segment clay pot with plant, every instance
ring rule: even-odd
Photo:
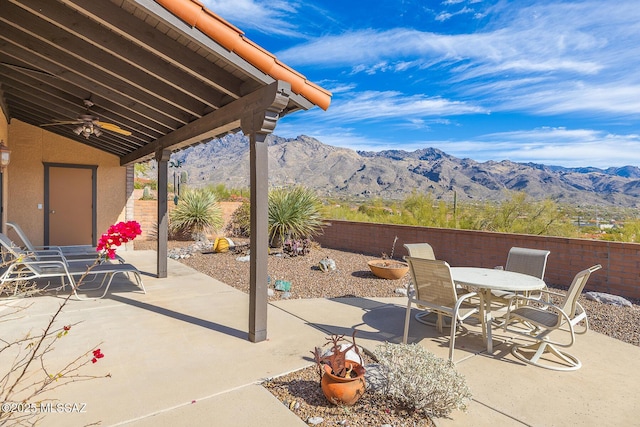
[[[395,247],[398,237],[396,236],[393,242],[390,257],[385,253],[382,254],[382,258],[368,261],[368,266],[374,275],[380,278],[391,280],[396,280],[405,276],[409,270],[409,266],[407,263],[393,259]]]
[[[353,405],[364,394],[366,387],[364,366],[351,358],[351,355],[355,353],[357,360],[363,361],[355,341],[355,330],[350,343],[343,335],[333,335],[327,339],[326,345],[330,343],[330,348],[326,351],[317,346],[312,353],[317,364],[320,377],[320,383],[323,393],[329,402],[336,405]]]

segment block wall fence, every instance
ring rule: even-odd
[[[407,253],[403,245],[407,243],[427,242],[433,247],[436,257],[446,261],[453,266],[472,266],[492,268],[496,266],[505,264],[509,249],[514,246],[550,250],[544,281],[552,285],[569,286],[576,273],[595,264],[601,264],[603,269],[592,274],[585,289],[594,291],[603,292],[636,299],[640,298],[640,244],[581,239],[461,230],[332,220],[324,230],[324,234],[314,238],[324,247],[350,251],[380,257],[383,252],[390,255],[394,237],[398,237],[395,247],[394,258],[401,259]]]
[[[156,227],[157,221],[157,200],[142,200],[138,198],[134,202],[134,219],[140,223],[142,231],[142,233],[138,239],[141,240],[155,239],[155,236],[150,236]],[[224,224],[226,225],[230,219],[233,212],[242,204],[239,202],[220,202],[219,204],[222,211]],[[172,200],[169,200],[167,207],[167,215],[176,207]]]

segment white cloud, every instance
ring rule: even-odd
[[[431,97],[420,94],[409,95],[394,91],[366,91],[345,94],[342,98],[334,99],[331,108],[326,112],[318,112],[318,119],[328,123],[334,120],[344,123],[363,122],[372,120],[393,119],[402,121],[413,120],[424,117],[439,118],[443,116],[450,116],[472,114],[487,114],[488,112],[485,108],[465,102],[448,100],[440,97]]]
[[[349,67],[353,74],[364,73],[371,75],[386,73],[402,76],[405,72],[422,73],[434,70],[447,73],[450,82],[455,83],[461,96],[474,96],[492,100],[484,103],[500,110],[515,108],[535,113],[584,111],[609,113],[640,114],[637,98],[640,76],[636,71],[640,66],[640,9],[634,1],[622,1],[604,11],[601,2],[587,2],[578,3],[536,3],[524,8],[504,8],[492,16],[490,26],[479,32],[464,34],[439,34],[407,28],[357,30],[320,37],[278,53],[279,58],[291,65],[334,68]],[[579,81],[584,88],[576,87]],[[541,96],[547,94],[546,101]]]
[[[203,0],[206,7],[226,20],[233,23],[243,29],[254,29],[267,34],[276,34],[300,37],[300,33],[292,16],[296,15],[300,6],[296,1],[275,0],[271,1],[257,0]]]
[[[640,144],[640,135],[634,134],[622,135],[587,129],[570,129],[546,127],[526,131],[508,132],[488,134],[472,140],[449,142],[442,142],[439,148],[458,157],[468,157],[478,161],[495,160],[509,160],[517,162],[528,162],[569,167],[581,167],[590,166],[604,168],[615,166],[638,165],[640,161],[640,153],[637,148]]]

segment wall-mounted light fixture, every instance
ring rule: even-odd
[[[9,165],[10,161],[10,156],[11,150],[6,146],[4,144],[3,140],[0,140],[0,172],[4,172],[5,168]]]

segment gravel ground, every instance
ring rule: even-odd
[[[398,296],[397,289],[405,287],[409,280],[408,274],[402,279],[394,281],[376,278],[370,271],[366,263],[372,256],[317,247],[313,247],[307,256],[286,257],[273,254],[268,260],[268,272],[272,289],[276,279],[291,282],[290,296],[277,290],[268,299],[273,300],[284,298],[325,298],[351,296],[362,297],[385,297]],[[354,407],[340,408],[327,404],[318,386],[318,374],[314,367],[264,383],[270,391],[306,422],[311,417],[321,417],[325,420],[319,425],[368,426],[430,426],[432,421],[420,414],[412,413],[374,393],[367,393]],[[588,313],[591,329],[634,345],[640,345],[640,300],[632,300],[633,307],[619,307],[588,300],[581,295],[580,302]],[[199,249],[188,258],[180,259],[183,263],[242,291],[249,293],[249,263],[235,260],[243,254],[226,253],[202,253]],[[318,266],[319,261],[327,257],[335,261],[337,269],[328,273],[322,272]],[[170,241],[169,246],[171,252],[193,250],[190,242],[180,242]],[[155,249],[155,242],[141,241],[136,243],[135,249]],[[553,288],[562,292],[561,288]]]

